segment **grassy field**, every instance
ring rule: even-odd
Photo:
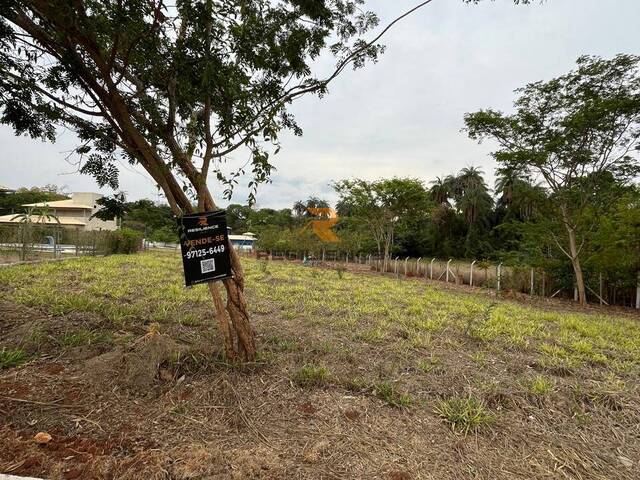
[[[223,358],[205,287],[183,289],[179,256],[149,251],[142,255],[89,258],[0,269],[1,292],[0,344],[0,472],[44,475],[53,478],[386,478],[396,480],[418,478],[636,478],[640,467],[640,322],[631,316],[617,317],[524,305],[483,295],[446,290],[433,283],[246,259],[247,293],[261,348],[258,362],[246,366],[228,365]],[[48,431],[55,439],[45,447],[35,445],[31,438],[39,431]]]

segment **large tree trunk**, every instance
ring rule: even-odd
[[[577,247],[575,230],[567,223],[564,224],[568,234],[570,259],[573,267],[578,293],[578,300],[581,305],[586,305],[586,292],[583,274],[579,257],[579,253]]]
[[[231,261],[231,266],[233,277],[223,281],[227,295],[226,310],[223,306],[222,296],[215,282],[209,282],[209,288],[213,301],[219,326],[225,341],[225,350],[227,358],[232,361],[238,359],[245,361],[254,361],[256,357],[255,333],[251,325],[247,306],[244,296],[244,273],[239,256],[230,241],[228,245]],[[216,203],[205,184],[199,196],[199,207],[211,210],[217,209]]]
[[[241,360],[246,361],[255,361],[256,355],[255,334],[250,322],[250,319],[244,295],[244,275],[239,256],[231,244],[229,242],[232,269],[234,277],[224,281],[227,294],[227,303],[226,308],[231,320],[231,324],[236,338],[237,346],[236,352],[226,352],[229,354],[237,353]]]
[[[231,259],[231,265],[233,277],[223,281],[227,296],[226,307],[218,282],[209,282],[208,287],[213,303],[215,317],[224,339],[225,351],[228,360],[255,361],[256,354],[255,334],[251,325],[248,311],[244,296],[244,274],[238,254],[229,241],[228,247]],[[218,208],[205,184],[200,190],[198,205],[198,210],[214,210]],[[180,207],[183,212],[193,212],[193,206],[189,203],[180,202]]]

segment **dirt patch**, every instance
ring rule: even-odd
[[[153,329],[147,334],[137,340],[130,345],[92,358],[86,362],[85,373],[90,380],[97,384],[102,384],[105,378],[113,379],[114,383],[138,393],[147,393],[161,373],[160,366],[172,360],[185,349],[179,347],[177,343]]]

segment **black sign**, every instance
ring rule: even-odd
[[[220,280],[231,277],[231,267],[227,226],[225,212],[222,210],[218,211],[198,213],[185,215],[177,219],[186,285],[189,286],[200,283]]]

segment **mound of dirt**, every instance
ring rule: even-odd
[[[88,378],[96,383],[102,383],[107,379],[112,380],[117,384],[133,392],[146,393],[154,384],[159,374],[159,369],[162,364],[174,358],[185,349],[168,337],[155,331],[151,331],[129,346],[94,357],[87,361],[85,365],[85,371]]]

